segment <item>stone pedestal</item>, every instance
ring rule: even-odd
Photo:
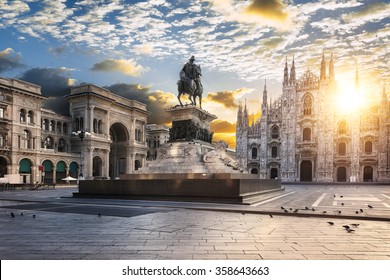
[[[183,107],[179,106],[172,107],[165,110],[171,116],[172,120],[172,127],[170,130],[170,142],[181,140],[189,141],[194,140],[198,140],[210,143],[212,142],[212,134],[210,131],[210,122],[218,118],[215,115],[211,114],[204,110],[192,105],[188,105]]]

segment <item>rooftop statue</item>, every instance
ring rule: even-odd
[[[188,62],[185,64],[180,72],[180,80],[177,82],[178,86],[178,99],[182,107],[183,105],[180,98],[181,94],[188,94],[192,105],[196,105],[196,97],[200,98],[199,99],[199,104],[201,109],[201,103],[203,88],[201,81],[200,76],[202,76],[200,66],[194,63],[195,57],[192,55]]]

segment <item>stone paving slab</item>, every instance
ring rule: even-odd
[[[289,217],[283,216],[271,218],[267,215],[261,215],[180,209],[169,210],[146,212],[141,215],[126,217],[103,216],[99,218],[94,215],[28,210],[23,210],[25,215],[12,218],[8,213],[0,212],[0,259],[7,259],[295,259],[390,259],[390,223],[377,221],[362,221],[353,233],[346,232],[341,225],[354,223],[354,220],[338,219],[332,227],[327,223],[328,219],[315,218]],[[295,231],[296,235],[282,234]],[[167,232],[167,227],[175,229]],[[237,232],[237,224],[241,228]],[[31,218],[34,213],[36,218]]]

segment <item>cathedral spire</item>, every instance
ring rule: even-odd
[[[268,112],[268,102],[267,91],[266,84],[266,80],[265,78],[264,87],[263,93],[262,110],[262,114],[261,118],[266,117],[266,116]]]
[[[331,56],[329,64],[329,79],[333,81],[335,77],[334,72],[333,54],[333,52],[331,52]]]
[[[322,56],[321,64],[320,75],[320,80],[322,81],[326,79],[326,69],[325,58],[324,51],[323,49]]]
[[[286,55],[286,59],[284,71],[284,78],[283,85],[286,86],[287,86],[289,81],[288,80],[288,66],[287,61],[287,57]]]
[[[245,98],[245,105],[243,115],[243,125],[246,127],[248,127],[249,123],[248,113],[247,109],[246,100]]]
[[[294,85],[296,81],[295,67],[294,62],[294,57],[293,55],[292,67],[291,65],[290,76],[290,81],[289,79],[290,85]]]

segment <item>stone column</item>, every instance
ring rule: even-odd
[[[103,176],[107,176],[105,177],[109,176],[109,152],[110,152],[109,150],[105,150],[105,163],[103,172]],[[112,177],[111,179],[113,179]]]

